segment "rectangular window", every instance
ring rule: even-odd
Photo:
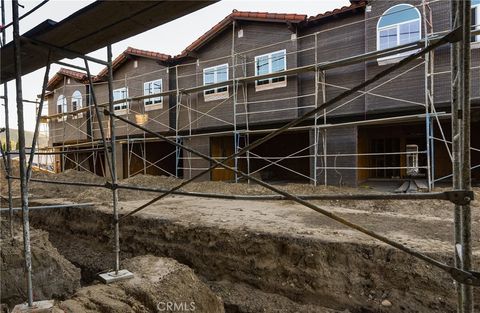
[[[72,99],[72,111],[75,111],[79,109],[79,105],[78,105],[79,103],[77,99]]]
[[[117,89],[113,90],[113,99],[114,101],[126,99],[128,98],[128,89],[125,87],[124,87]],[[125,101],[123,102],[122,102],[114,104],[114,110],[117,111],[126,111],[128,107],[128,103],[129,102]],[[123,113],[125,112],[120,112]]]
[[[397,45],[397,31],[396,27],[392,27],[394,28],[389,28],[380,30],[379,33],[379,46],[380,50],[386,49]]]
[[[473,27],[472,30],[476,30],[480,29],[480,1],[472,1],[472,6],[471,23]],[[478,35],[473,35],[472,38],[472,42],[480,42],[480,34]]]
[[[255,76],[263,75],[273,73],[280,72],[286,70],[286,50],[282,50],[255,57]],[[278,76],[280,77],[269,78],[258,80],[256,82],[256,90],[262,90],[275,88],[282,87],[286,86],[286,76]]]
[[[417,41],[421,39],[421,26],[420,19],[414,19],[399,23],[378,28],[377,37],[377,50],[382,50],[387,49]],[[378,64],[381,65],[395,63],[404,58],[414,53],[419,50],[414,50],[383,57],[377,59]]]
[[[68,112],[67,101],[66,97],[62,95],[59,95],[57,99],[57,113],[61,114],[62,113],[66,113]],[[67,119],[67,115],[63,115],[57,119],[59,120],[57,121],[64,121]]]
[[[72,101],[72,111],[76,111],[82,108],[81,101],[81,99],[73,98]],[[83,113],[79,112],[81,113],[77,113],[71,118],[75,119],[84,117],[83,116]]]
[[[68,111],[67,108],[67,104],[65,99],[64,101],[58,104],[57,105],[57,113],[66,113]]]
[[[399,45],[410,43],[420,39],[420,32],[419,28],[420,24],[416,21],[411,21],[413,22],[409,22],[402,24],[399,25]]]
[[[229,67],[227,63],[212,67],[203,69],[203,81],[205,86],[208,85],[215,84],[228,81],[228,71]],[[229,97],[228,90],[228,86],[220,86],[215,88],[209,89],[204,91],[204,95],[205,101],[208,101],[221,99],[225,99]]]
[[[148,95],[161,93],[163,89],[162,82],[161,78],[160,79],[144,83],[144,95]],[[144,99],[144,103],[145,107],[146,110],[151,109],[161,109],[163,106],[163,97],[161,96],[157,96],[159,97],[156,97]]]

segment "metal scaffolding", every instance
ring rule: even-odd
[[[271,113],[284,110],[286,114],[292,111],[317,107],[327,100],[326,87],[347,91],[349,88],[328,82],[325,70],[332,69],[415,50],[435,42],[445,31],[434,33],[433,28],[432,5],[439,0],[426,0],[416,7],[421,8],[425,38],[416,42],[380,51],[375,51],[338,60],[319,62],[318,56],[320,46],[318,36],[330,29],[320,31],[301,37],[295,38],[295,41],[313,39],[314,44],[296,52],[290,52],[286,55],[310,51],[314,53],[314,59],[311,65],[290,68],[277,73],[252,76],[247,76],[247,65],[253,63],[245,58],[246,52],[257,51],[266,47],[258,47],[245,51],[235,51],[235,22],[232,23],[232,41],[231,54],[213,59],[184,64],[118,80],[126,87],[132,82],[144,81],[144,77],[154,73],[175,71],[175,87],[152,95],[131,96],[117,102],[126,101],[129,115],[136,119],[145,117],[152,126],[164,127],[166,135],[174,133],[175,141],[190,144],[193,138],[217,136],[231,136],[235,152],[250,143],[251,136],[262,131],[251,127],[250,118],[257,116],[266,116]],[[434,98],[434,51],[425,56],[423,63],[414,65],[367,91],[359,90],[357,95],[329,110],[318,113],[305,129],[294,128],[290,131],[307,131],[313,133],[313,143],[284,155],[259,155],[250,150],[234,159],[234,167],[238,169],[242,163],[247,173],[260,173],[274,167],[286,171],[299,178],[315,184],[341,184],[341,179],[328,181],[329,172],[370,170],[395,170],[401,173],[410,169],[409,165],[359,166],[338,166],[337,161],[352,155],[348,153],[328,154],[327,115],[340,109],[367,95],[417,106],[425,110],[425,150],[418,153],[425,156],[425,164],[420,164],[419,169],[425,172],[428,189],[432,190],[435,182],[448,178],[449,176],[435,177],[434,141],[443,141],[450,156],[450,148],[440,121],[441,114],[435,110]],[[117,140],[127,145],[126,164],[127,171],[123,177],[128,177],[141,173],[146,174],[149,168],[158,170],[163,175],[188,178],[206,167],[195,165],[201,159],[177,147],[170,153],[157,160],[152,161],[147,158],[146,143],[156,139],[143,132],[138,133],[138,129],[122,123],[117,126],[118,130],[127,128],[126,135]],[[267,100],[253,101],[248,99],[248,85],[261,78],[268,79],[282,74],[288,77],[301,75],[307,73],[314,73],[315,87],[313,92],[289,98],[272,98]],[[425,103],[384,95],[374,91],[422,66],[425,66]],[[206,63],[220,60],[230,61],[229,68],[233,77],[227,81],[206,85],[199,83],[197,68],[200,63]],[[232,94],[205,110],[192,104],[199,92],[227,85]],[[176,97],[175,105],[156,114],[133,109],[131,104],[140,102],[149,97]],[[62,168],[67,161],[77,164],[77,168],[94,172],[77,162],[79,153],[85,153],[86,142],[75,143],[60,140],[56,149],[67,147],[74,150],[62,155]],[[303,99],[308,100],[309,104],[305,106],[262,111],[251,108],[260,103],[288,101],[292,99],[298,100]],[[68,117],[78,113],[78,111],[51,115],[44,119],[54,125],[61,124],[64,131],[60,133],[65,135],[67,126],[81,132],[80,127],[75,127]],[[302,173],[284,165],[283,161],[293,159],[312,160],[313,166],[309,174]],[[98,148],[103,143],[93,135],[99,130],[94,121],[95,114],[89,114],[90,126],[90,149]],[[199,123],[213,121],[227,130],[199,132],[197,130]],[[158,163],[175,155],[175,173],[165,169]],[[134,158],[143,161],[143,168],[131,172],[131,163]],[[182,80],[195,76],[197,86],[182,87]],[[175,111],[175,122],[170,125],[161,122],[171,111]],[[219,113],[223,110],[232,110],[232,121],[226,119]],[[250,163],[255,160],[261,161],[264,165],[252,170]],[[436,125],[442,138],[436,138],[433,132]],[[193,73],[178,72],[189,67],[194,68]],[[89,157],[95,161],[97,152],[92,151]],[[405,121],[415,119],[417,115],[406,116]],[[405,154],[401,151],[396,151],[396,157],[400,158]],[[266,45],[271,48],[286,42],[282,42]],[[352,157],[369,156],[363,152]],[[133,150],[136,145],[140,147],[140,151]],[[240,178],[236,174],[234,180],[238,182]],[[89,108],[81,108],[82,113]],[[85,158],[80,158],[80,162],[85,162]],[[47,147],[50,151],[56,147]],[[99,105],[105,107],[107,102]]]
[[[4,96],[7,142],[4,161],[8,181],[10,222],[13,236],[12,179],[20,179],[25,259],[29,307],[33,302],[33,293],[29,225],[28,182],[40,182],[52,184],[85,186],[110,189],[112,193],[113,221],[115,250],[114,276],[126,275],[120,269],[120,224],[123,220],[171,194],[231,199],[264,200],[291,200],[402,251],[448,273],[457,282],[458,312],[473,313],[473,297],[472,286],[480,286],[480,273],[472,271],[471,215],[470,204],[474,197],[471,189],[470,132],[470,9],[471,1],[451,1],[452,16],[452,28],[449,32],[434,33],[430,1],[424,0],[422,4],[425,38],[416,42],[334,61],[322,62],[318,60],[318,33],[314,33],[314,63],[264,75],[248,76],[246,69],[248,63],[243,52],[235,51],[236,23],[232,27],[232,54],[224,57],[231,60],[232,78],[225,82],[181,88],[179,66],[175,65],[176,85],[168,91],[113,101],[113,73],[111,45],[107,45],[107,62],[78,54],[84,61],[84,67],[74,67],[85,71],[88,79],[88,105],[76,112],[64,112],[42,118],[42,112],[51,60],[47,59],[41,99],[38,107],[34,137],[27,160],[24,127],[20,43],[18,1],[13,0],[13,26],[16,78],[16,103],[19,128],[19,153],[20,176],[15,178],[11,171],[11,148],[9,138],[7,85],[4,83]],[[420,66],[425,66],[425,103],[415,103],[425,108],[425,113],[414,117],[425,120],[426,150],[420,152],[426,155],[427,163],[425,167],[429,189],[433,189],[435,180],[433,144],[435,140],[443,141],[452,158],[453,180],[452,190],[417,194],[294,195],[284,191],[258,178],[250,165],[251,159],[260,158],[267,162],[267,166],[286,167],[280,164],[283,159],[304,157],[300,152],[308,151],[307,157],[314,159],[313,174],[306,178],[316,185],[320,181],[319,176],[323,174],[323,183],[327,185],[327,171],[343,169],[356,170],[369,167],[339,167],[329,165],[329,158],[365,155],[374,153],[330,154],[327,149],[328,128],[374,123],[374,121],[357,121],[333,124],[327,124],[327,115],[365,95],[388,97],[373,92],[383,85]],[[315,199],[383,200],[390,199],[430,200],[435,199],[449,201],[455,205],[455,265],[451,266],[359,225],[310,202]],[[279,127],[271,129],[252,129],[250,117],[254,114],[267,114],[271,112],[254,111],[250,108],[254,101],[248,101],[248,85],[260,79],[276,78],[280,75],[293,76],[303,73],[314,73],[314,93],[301,96],[313,98],[313,104],[302,107],[305,112]],[[147,140],[161,140],[175,146],[175,174],[168,173],[178,177],[188,169],[188,177],[170,190],[119,184],[117,170],[117,149],[119,143],[127,143],[128,158],[134,149],[129,146],[139,141],[144,144],[141,157],[144,161],[144,172],[148,166],[158,166],[146,160],[146,145]],[[61,155],[65,167],[66,158],[77,164],[77,168],[85,168],[79,163],[78,153],[90,153],[93,161],[101,151],[105,156],[104,172],[108,172],[109,180],[105,185],[88,183],[44,180],[31,178],[34,155]],[[158,96],[175,96],[175,106],[160,114],[167,114],[175,107],[175,115],[174,135],[155,131],[116,112],[114,105],[123,102],[141,101]],[[184,186],[220,167],[234,172],[236,182],[241,179],[260,185],[279,195],[271,196],[231,196],[181,191]],[[393,55],[408,51],[412,54],[352,88],[328,83],[325,70]],[[85,127],[89,128],[86,141],[38,149],[37,142],[41,124],[55,119],[67,125],[66,117],[86,113]],[[436,112],[434,102],[434,50],[445,45],[450,45],[452,86],[451,114]],[[287,155],[266,157],[255,153],[253,149],[286,132],[312,130],[313,143],[296,152]],[[198,136],[207,136],[225,134],[233,136],[234,153],[226,157],[216,158],[192,148],[189,141]],[[143,190],[161,194],[128,214],[118,215],[118,189]],[[193,107],[191,99],[197,92],[226,85],[232,88],[232,95],[205,113]],[[93,78],[89,66],[89,60],[107,66],[108,103],[98,103]],[[193,133],[193,125],[206,116],[227,124],[233,128],[223,132]],[[211,114],[213,110],[226,103],[228,99],[232,99],[233,123]],[[452,124],[452,141],[450,149],[439,119],[443,117],[450,117]],[[341,93],[328,100],[326,93],[327,86],[341,89]],[[193,168],[192,161],[196,159],[206,160],[209,166],[205,168]],[[125,138],[117,138],[119,124],[128,129]],[[435,138],[432,125],[436,121],[443,138]],[[181,111],[186,111],[188,124],[182,126],[180,118]],[[411,62],[423,56],[426,60],[409,68]],[[2,32],[2,45],[5,45],[5,28]],[[256,140],[251,139],[253,134],[264,136]],[[373,87],[370,86],[384,78],[388,79]],[[247,162],[244,170],[240,165],[242,159]],[[2,24],[4,24],[4,6],[2,1]],[[391,120],[401,121],[403,117],[392,117]],[[158,116],[151,119],[157,123],[161,123]],[[142,134],[130,137],[134,130]],[[100,132],[100,138],[95,139],[95,131]],[[192,114],[201,116],[193,120]],[[71,159],[72,151],[78,155]],[[43,44],[48,49],[54,48]],[[399,101],[409,100],[395,98]],[[404,154],[399,151],[393,154]]]

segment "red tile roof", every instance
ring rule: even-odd
[[[63,79],[64,76],[69,77],[75,79],[79,81],[84,81],[82,80],[86,79],[86,74],[82,72],[79,72],[74,70],[63,68],[62,68],[48,81],[47,86],[48,91],[50,89]]]
[[[159,61],[166,62],[172,58],[171,56],[162,53],[151,51],[144,50],[128,47],[125,51],[115,58],[112,62],[112,66],[113,70],[117,69],[121,65],[128,60],[128,56],[130,55],[148,58],[153,59]],[[107,66],[97,75],[96,80],[100,79],[106,76],[108,72]]]
[[[114,71],[127,60],[129,55],[148,58],[163,62],[167,62],[187,56],[189,52],[194,51],[202,46],[230,25],[234,20],[244,20],[255,21],[284,23],[301,25],[320,22],[323,19],[351,12],[358,12],[366,6],[367,0],[350,0],[351,5],[329,11],[313,16],[307,18],[307,15],[299,14],[274,13],[262,12],[253,12],[232,10],[234,11],[197,39],[185,49],[183,50],[181,54],[174,57],[162,53],[138,49],[129,47],[112,61]],[[68,69],[62,68],[55,75],[48,83],[47,88],[48,90],[62,79],[64,75],[82,81],[86,80],[86,74]],[[95,78],[96,81],[103,79],[107,74],[107,68],[104,68]]]
[[[230,14],[187,47],[178,57],[186,56],[189,52],[194,51],[202,46],[211,39],[231,24],[235,20],[244,20],[268,22],[295,23],[299,23],[307,20],[307,15],[293,14],[278,13],[258,12],[250,12],[233,10],[231,14]]]
[[[350,0],[351,4],[351,5],[347,6],[343,6],[343,7],[321,13],[315,16],[312,16],[308,18],[308,22],[316,22],[320,20],[328,17],[337,16],[337,15],[349,12],[353,12],[358,9],[363,8],[365,8],[367,1],[365,0]]]

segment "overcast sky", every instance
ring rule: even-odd
[[[242,11],[265,11],[275,13],[295,13],[313,15],[349,4],[349,0],[247,0],[223,0],[193,13],[138,35],[112,45],[114,58],[129,46],[141,49],[156,51],[172,55],[178,54],[187,46],[235,9]],[[47,19],[60,21],[81,8],[93,2],[85,0],[51,0],[46,5],[21,21],[20,26],[20,32],[24,33]],[[36,100],[36,95],[40,93],[44,72],[44,68],[23,77],[23,99]],[[9,90],[10,128],[17,128],[17,116],[15,102],[15,86],[13,81],[8,84]],[[25,103],[24,107],[25,115],[25,129],[34,130],[35,112],[34,104]],[[20,4],[25,7],[20,9],[20,16],[42,1],[20,0]],[[102,49],[89,54],[94,57],[106,59],[106,49]],[[6,0],[6,23],[11,22],[11,2]],[[0,106],[0,127],[5,126],[4,113],[4,107]],[[91,63],[91,69],[95,75],[102,67]],[[55,64],[51,66],[50,77],[61,67]],[[7,42],[12,40],[12,27],[9,27],[8,32]],[[81,60],[65,60],[70,63],[82,65]],[[2,87],[0,92],[4,93]]]

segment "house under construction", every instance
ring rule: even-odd
[[[83,236],[98,230],[109,248],[114,245],[113,264],[99,276],[105,283],[132,278],[134,274],[120,267],[120,223],[169,195],[227,200],[224,209],[239,200],[255,202],[261,206],[287,200],[300,205],[276,217],[282,219],[305,207],[346,227],[350,237],[352,229],[378,241],[359,266],[383,263],[379,277],[388,279],[385,269],[392,265],[390,250],[382,261],[375,254],[375,249],[394,248],[406,256],[406,272],[415,277],[428,272],[427,284],[436,279],[434,269],[446,274],[449,286],[456,289],[456,304],[460,313],[474,312],[473,287],[480,286],[480,273],[473,270],[471,203],[475,195],[471,187],[479,159],[476,138],[469,135],[479,129],[478,110],[480,102],[480,1],[419,0],[415,1],[350,1],[351,5],[314,16],[234,11],[176,56],[132,48],[113,59],[111,44],[211,4],[207,1],[96,1],[58,23],[48,20],[21,36],[19,30],[18,1],[13,0],[13,43],[6,44],[2,33],[0,84],[16,79],[19,152],[8,147],[10,126],[6,125],[7,141],[6,153],[2,152],[8,187],[10,237],[14,240],[13,180],[19,180],[23,230],[23,251],[28,310],[34,308],[29,215],[29,183],[108,189],[112,205],[81,203],[58,204],[56,199],[36,208],[47,210],[47,215],[60,209],[92,206],[88,212],[104,214],[113,223],[100,223],[84,224]],[[365,226],[356,220],[358,214],[346,215],[311,200],[383,201],[390,200],[446,201],[453,209],[447,226],[453,228],[454,246],[450,260],[398,238],[398,234]],[[356,185],[365,180],[389,180],[411,178],[430,192],[422,193],[365,192],[296,194],[269,182],[300,181],[315,184]],[[23,115],[22,76],[46,66],[33,139],[27,155]],[[31,176],[34,154],[53,156],[56,172],[74,168],[107,177],[102,183],[61,180]],[[246,195],[186,191],[184,187],[195,179],[252,182],[275,194]],[[247,279],[269,281],[273,254],[259,241],[258,249],[238,249],[241,254],[251,253],[251,257],[230,265],[228,271],[236,271],[241,263],[251,270]],[[226,246],[236,246],[230,239],[205,246],[197,255],[188,238],[175,233],[181,226],[177,219],[176,229],[168,233],[168,240],[182,240],[178,247],[186,249],[184,255],[202,259],[229,258]],[[315,255],[303,256],[303,246],[287,247],[279,232],[279,256],[290,260],[279,270],[280,284],[288,289],[305,278],[295,274],[291,284],[283,278],[284,272]],[[162,211],[146,217],[147,223],[125,228],[122,244],[153,237],[156,229],[167,230],[148,221],[160,221],[167,213]],[[140,173],[184,178],[167,189],[135,185],[120,180]],[[332,265],[349,265],[349,258],[365,254],[346,241],[346,253],[332,261],[326,258],[318,272],[329,272]],[[158,193],[154,199],[135,199],[124,206],[119,199],[120,189]],[[147,241],[127,247],[133,253],[161,252],[171,257],[168,244],[149,245]],[[319,280],[322,290],[331,289],[332,284],[323,284],[321,273],[293,296],[316,297],[311,292]],[[66,236],[63,226],[80,216],[76,210],[67,210],[53,227]],[[291,236],[296,245],[301,240],[316,253],[319,249],[304,231]],[[37,147],[38,132],[42,129],[49,134],[49,147]],[[107,61],[91,57],[88,52],[107,46]],[[19,155],[19,177],[11,171],[11,154]],[[435,183],[451,179],[451,188],[433,190]],[[49,72],[52,62],[66,66],[50,78]],[[88,62],[95,62],[106,67],[94,76]],[[353,280],[346,266],[336,272],[344,279]],[[60,60],[82,58],[84,66],[73,65]],[[253,237],[245,232],[240,235],[242,242],[250,245]],[[216,207],[209,207],[205,222],[210,223]],[[172,198],[170,205],[181,207],[182,199]],[[403,273],[392,270],[392,277],[401,281]],[[5,116],[8,124],[8,97],[5,91]],[[48,115],[41,116],[44,102],[48,104]],[[299,218],[302,230],[309,214]],[[422,271],[409,268],[413,259]],[[255,236],[266,238],[262,226]],[[79,227],[71,229],[69,236],[78,235]],[[370,267],[358,275],[371,276]],[[239,213],[249,205],[241,203]],[[339,234],[333,227],[328,235]],[[398,311],[408,310],[400,303]],[[109,234],[102,228],[112,226]],[[334,251],[343,243],[335,242]],[[349,289],[344,295],[351,301]],[[228,237],[222,230],[217,236]],[[363,288],[358,295],[366,298]],[[208,254],[218,248],[219,254]],[[266,253],[270,259],[260,259]],[[196,236],[193,241],[204,242]]]
[[[218,159],[228,156],[251,142],[333,98],[343,91],[371,78],[384,68],[415,52],[449,29],[449,4],[445,1],[368,1],[351,1],[352,5],[314,16],[234,11],[186,48],[181,54],[173,57],[161,53],[129,48],[113,61],[114,96],[116,113],[153,131],[161,133]],[[302,181],[316,184],[355,185],[369,179],[402,179],[413,176],[425,179],[430,188],[437,182],[451,177],[450,82],[450,50],[445,48],[418,59],[402,72],[390,75],[386,81],[362,89],[333,108],[311,117],[288,132],[235,158],[229,164],[268,181]],[[74,168],[105,175],[105,162],[97,118],[92,108],[91,92],[85,73],[62,68],[48,83],[48,114],[42,121],[49,126],[50,150],[70,152],[56,156],[56,171]],[[196,157],[122,121],[116,121],[117,139],[120,144],[117,153],[117,175],[124,178],[140,173],[189,178],[210,166],[209,162]],[[480,103],[480,81],[479,77],[480,51],[480,35],[472,37],[472,131],[479,130],[477,107]],[[95,76],[93,88],[99,103],[108,103],[107,73],[105,69]],[[234,181],[239,178],[225,168],[217,168],[202,179]],[[472,1],[472,17],[480,16],[480,2]],[[479,138],[473,137],[471,146],[480,148]],[[478,165],[480,155],[473,152],[472,163]]]

